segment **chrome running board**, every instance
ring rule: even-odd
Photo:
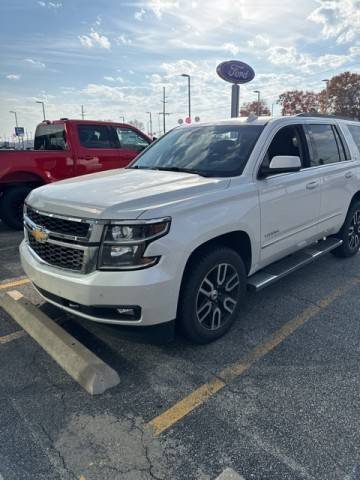
[[[281,260],[266,267],[262,270],[249,277],[247,283],[249,290],[258,291],[266,287],[271,285],[282,278],[310,263],[334,249],[338,247],[342,244],[342,240],[334,238],[328,238],[325,240],[321,240],[305,248],[305,249],[288,256]]]

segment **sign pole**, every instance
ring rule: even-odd
[[[235,118],[239,116],[239,102],[240,92],[240,88],[238,84],[234,84],[232,85],[231,104],[231,118]]]

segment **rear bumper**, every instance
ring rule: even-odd
[[[177,278],[172,277],[161,262],[156,266],[143,270],[124,272],[114,272],[96,271],[89,274],[81,274],[61,270],[39,262],[33,255],[26,242],[22,241],[20,248],[20,256],[23,269],[45,300],[73,314],[96,322],[121,325],[142,326],[156,325],[173,320],[176,316],[179,286]],[[125,319],[119,313],[119,318],[116,318],[116,309],[129,307],[138,306],[141,313],[134,319]],[[111,310],[110,319],[108,314],[101,316],[101,311],[107,312]]]

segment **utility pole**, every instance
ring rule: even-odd
[[[150,133],[151,137],[153,135],[153,131],[152,116],[152,112],[150,111],[145,113],[149,114],[150,129]]]
[[[166,94],[165,87],[163,87],[163,101],[162,99],[163,107],[163,111],[159,113],[159,115],[163,115],[163,132],[165,135],[166,131],[166,118],[165,120],[166,115],[168,115],[170,114],[166,112],[166,104],[168,103],[166,100]]]
[[[85,117],[84,107],[85,106],[81,105],[81,115],[83,121]]]
[[[124,115],[120,115],[120,119],[121,118],[123,123],[125,123],[125,119]]]

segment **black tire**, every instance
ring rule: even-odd
[[[238,316],[246,291],[246,271],[241,257],[232,249],[225,247],[214,248],[204,251],[200,258],[193,263],[189,268],[184,279],[180,295],[178,311],[178,321],[185,335],[194,343],[203,344],[214,341],[226,333]]]
[[[358,253],[360,246],[360,202],[356,201],[351,205],[349,209],[344,223],[340,231],[340,232],[335,236],[343,241],[342,245],[333,250],[332,252],[336,257],[345,258],[351,257]]]
[[[9,188],[3,194],[1,200],[0,207],[1,209],[0,216],[4,223],[10,227],[16,230],[22,230],[23,226],[23,209],[24,201],[27,196],[32,188],[23,186]]]

